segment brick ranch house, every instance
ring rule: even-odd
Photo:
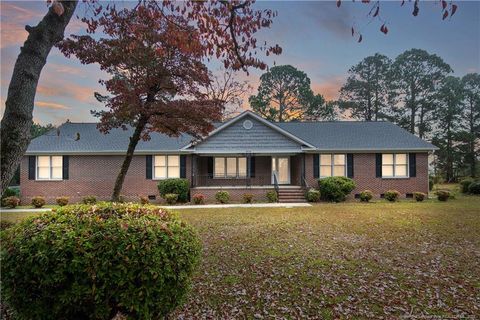
[[[266,191],[277,190],[282,202],[303,200],[304,189],[318,186],[318,179],[330,176],[347,176],[355,180],[357,187],[351,195],[356,195],[366,189],[372,190],[376,197],[381,197],[386,190],[396,189],[405,197],[410,197],[414,191],[428,193],[428,154],[436,147],[389,122],[357,122],[353,121],[272,123],[248,110],[227,122],[218,124],[215,130],[201,141],[192,141],[191,137],[184,135],[175,139],[156,133],[151,134],[151,140],[139,142],[121,192],[128,200],[137,201],[140,195],[149,196],[152,202],[161,201],[158,194],[157,184],[160,179],[181,177],[190,180],[191,194],[202,193],[211,203],[217,190],[228,190],[232,200],[239,201],[244,193],[254,194],[256,200],[265,200]],[[32,141],[21,164],[21,200],[28,204],[35,195],[43,196],[52,204],[57,196],[69,196],[72,203],[87,195],[95,195],[99,199],[109,200],[127,148],[131,130],[114,129],[108,134],[103,134],[98,131],[95,123],[67,123]]]

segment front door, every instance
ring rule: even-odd
[[[272,157],[272,185],[274,182],[274,174],[276,174],[277,178],[278,184],[290,184],[290,161],[289,157]]]

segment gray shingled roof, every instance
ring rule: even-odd
[[[46,134],[32,140],[27,150],[27,153],[47,153],[51,152],[62,153],[96,153],[100,152],[105,153],[122,153],[126,152],[132,131],[130,127],[128,130],[118,129],[113,129],[107,134],[101,133],[97,128],[95,123],[64,123],[59,128],[57,136],[57,130],[50,131]],[[186,135],[176,138],[157,133],[152,133],[149,141],[140,141],[135,149],[137,153],[152,151],[172,151],[177,150],[191,142],[192,137]],[[76,142],[77,131],[80,135],[80,139]]]
[[[423,140],[390,122],[334,121],[336,122],[296,122],[276,123],[279,127],[322,150],[398,150],[429,150],[436,149],[435,146]]]
[[[279,127],[316,147],[320,150],[348,150],[352,151],[397,150],[429,150],[436,149],[436,147],[389,122],[367,122],[340,121],[336,122],[299,122],[275,123]],[[42,136],[33,139],[27,150],[27,154],[54,153],[122,153],[126,151],[132,130],[112,129],[109,134],[104,134],[98,131],[95,123],[65,123],[59,127],[59,136],[57,130],[53,130]],[[178,150],[190,143],[193,137],[186,135],[176,138],[152,132],[150,141],[140,141],[136,149],[136,153],[143,153],[159,151],[165,152]],[[76,141],[77,132],[80,133],[80,139]]]

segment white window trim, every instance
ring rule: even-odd
[[[223,157],[213,157],[213,179],[246,179],[248,176],[248,161],[247,157],[232,157],[227,156]],[[235,158],[236,160],[236,172],[235,176],[229,176],[227,173],[227,158]],[[222,158],[224,161],[224,174],[222,175],[216,175],[215,164],[215,159],[219,159],[217,158]],[[241,158],[245,158],[246,160],[245,176],[240,176],[239,173],[239,159]]]
[[[35,171],[35,180],[42,181],[63,181],[63,156],[55,155],[44,155],[40,156],[36,156]],[[49,157],[49,178],[40,178],[38,174],[39,174],[39,162],[38,158],[40,157]],[[52,178],[52,167],[53,169],[52,162],[52,157],[53,157],[56,156],[62,157],[62,163],[61,167],[62,173],[62,178]]]
[[[410,174],[409,169],[410,169],[409,162],[409,153],[382,153],[382,179],[406,179],[410,178]],[[406,175],[404,176],[396,176],[395,172],[396,168],[396,155],[399,154],[405,154],[406,156]],[[393,158],[393,175],[391,176],[385,176],[383,173],[383,155],[385,154],[392,154]]]
[[[181,164],[180,155],[176,154],[157,154],[159,155],[154,155],[152,161],[152,180],[163,180],[175,178],[180,178],[181,172]],[[163,156],[165,157],[165,161],[166,177],[156,177],[155,174],[155,157],[157,157],[158,156]],[[168,157],[170,156],[177,156],[178,158],[178,168],[179,172],[178,173],[178,177],[169,177],[169,172]]]
[[[335,163],[334,165],[334,156],[337,155],[344,155],[344,173],[343,177],[346,177],[347,175],[347,154],[339,153],[323,153],[319,154],[319,178],[338,177],[338,176],[333,175]],[[331,175],[329,176],[322,176],[321,173],[321,166],[322,168],[321,159],[321,155],[330,155],[331,159],[330,169],[331,171]],[[328,165],[323,165],[326,166]]]

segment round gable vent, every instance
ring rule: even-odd
[[[248,120],[246,120],[243,122],[243,126],[246,130],[250,130],[253,126],[253,125],[252,121]]]

